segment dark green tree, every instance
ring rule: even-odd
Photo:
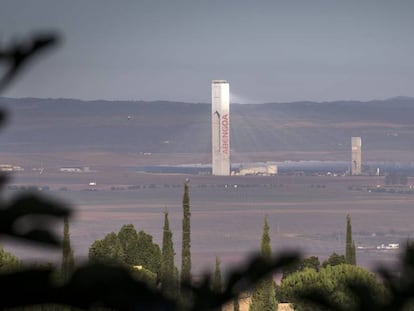
[[[354,240],[352,242],[352,248],[351,246],[352,251],[351,256],[352,260],[352,264],[355,265],[356,265],[356,252]]]
[[[71,244],[69,228],[69,222],[67,217],[65,217],[64,220],[64,224],[63,237],[62,248],[61,271],[61,276],[63,281],[65,281],[69,279],[75,268],[74,252],[73,251]]]
[[[181,267],[181,282],[191,282],[191,253],[190,249],[191,245],[191,233],[190,216],[191,218],[189,195],[189,184],[187,180],[184,184],[183,205],[183,209],[182,232],[182,251],[181,260],[182,258]]]
[[[347,216],[346,239],[345,256],[345,261],[347,264],[356,265],[356,258],[355,247],[354,242],[352,238],[352,231],[351,218],[349,214]]]
[[[216,292],[221,292],[223,287],[222,282],[221,271],[220,267],[221,263],[219,258],[217,256],[216,258],[215,267],[214,276],[212,284],[212,289]]]
[[[162,250],[160,277],[161,287],[163,291],[167,296],[172,298],[177,296],[178,292],[178,283],[175,265],[174,264],[174,258],[175,254],[174,250],[172,237],[172,233],[169,226],[168,214],[169,213],[165,212],[164,225],[163,229]]]
[[[286,278],[289,275],[296,272],[301,271],[307,268],[311,268],[317,270],[315,271],[319,271],[320,267],[320,262],[318,257],[314,256],[310,256],[301,260],[296,264],[286,268],[283,272],[282,279]]]
[[[123,251],[121,242],[120,242],[116,233],[113,232],[108,234],[101,240],[97,240],[90,246],[89,251],[89,260],[93,262],[97,262],[108,263],[112,264],[115,263],[120,264],[124,264],[125,256]]]
[[[347,284],[357,284],[361,287],[354,287],[358,289],[364,288],[366,295],[372,297],[380,303],[386,296],[386,288],[379,282],[378,282],[375,275],[357,266],[346,264],[341,264],[333,266],[328,266],[321,268],[319,272],[313,269],[307,269],[292,274],[282,281],[280,289],[285,300],[295,304],[295,310],[318,311],[327,309],[315,306],[302,299],[303,295],[314,297],[316,291],[319,295],[341,307],[339,310],[363,310],[356,308],[359,302],[354,295],[352,295]],[[383,309],[387,311],[393,309]],[[374,308],[370,310],[378,310]]]
[[[139,255],[138,252],[138,245],[137,247],[138,239],[138,234],[133,224],[126,224],[128,225],[123,225],[118,233],[118,238],[121,244],[124,254],[124,260],[126,264],[131,265],[137,265],[137,259]]]
[[[153,242],[153,237],[149,234],[141,230],[138,232],[137,247],[137,253],[138,255],[135,262],[135,265],[141,265],[147,269],[155,273],[159,273],[161,265],[161,250],[158,244]]]
[[[315,271],[319,271],[320,267],[320,262],[318,257],[316,256],[311,256],[306,258],[301,261],[301,268],[302,270],[306,268],[311,268],[317,270]]]
[[[322,267],[333,266],[334,266],[347,263],[346,262],[345,257],[344,255],[340,255],[334,252],[322,263]]]
[[[158,245],[153,242],[153,237],[149,234],[143,231],[137,232],[133,224],[129,224],[121,227],[120,231],[118,233],[118,238],[121,244],[124,255],[124,261],[127,265],[134,266],[142,266],[154,273],[158,273],[160,271],[161,261],[161,251]]]
[[[272,311],[277,310],[278,306],[276,299],[275,285],[272,275],[260,281],[254,290],[252,297],[251,303],[249,309],[251,311]],[[265,217],[262,237],[261,246],[261,254],[263,258],[270,261],[272,253],[271,248],[269,232],[269,227],[267,217]]]
[[[153,242],[153,237],[143,231],[137,233],[133,225],[129,224],[130,225],[124,225],[117,234],[113,232],[105,236],[104,239],[95,241],[91,246],[89,250],[89,258],[91,261],[95,261],[107,263],[112,263],[125,264],[129,266],[141,266],[154,273],[158,273],[160,271],[161,259],[161,251],[159,246]]]

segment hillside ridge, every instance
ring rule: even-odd
[[[77,150],[169,153],[209,153],[211,144],[210,113],[210,104],[160,101],[110,101],[106,100],[86,101],[74,99],[64,99],[8,98],[2,97],[0,101],[0,106],[9,111],[10,121],[0,136],[0,147],[3,151],[18,152],[79,151]],[[308,152],[317,151],[340,152],[348,150],[351,136],[362,136],[365,150],[382,152],[389,149],[394,152],[403,151],[414,151],[413,137],[414,133],[414,98],[397,98],[364,102],[354,101],[241,104],[231,106],[231,152],[293,152],[297,151]]]

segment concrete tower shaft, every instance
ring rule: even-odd
[[[230,100],[229,83],[224,80],[213,80],[212,83],[212,174],[220,176],[230,176],[230,110],[229,112],[230,104]]]
[[[351,140],[351,155],[352,159],[351,168],[351,175],[360,175],[362,171],[362,142],[361,137],[352,137]]]

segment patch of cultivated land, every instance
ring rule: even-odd
[[[47,186],[51,189],[45,194],[57,197],[71,204],[76,212],[71,224],[71,235],[76,255],[80,258],[86,258],[89,247],[94,240],[103,238],[106,233],[118,230],[124,224],[133,223],[138,230],[144,230],[153,235],[156,242],[161,243],[164,210],[168,210],[175,244],[176,262],[179,266],[181,249],[182,187],[185,178],[190,177],[190,186],[193,268],[198,272],[213,268],[215,256],[220,256],[225,269],[243,260],[253,252],[259,250],[264,216],[268,215],[273,249],[276,253],[288,248],[301,250],[304,254],[318,256],[322,261],[333,252],[344,253],[346,214],[351,214],[355,241],[357,246],[374,247],[380,244],[400,243],[414,234],[414,194],[408,193],[409,188],[404,188],[405,193],[379,193],[366,191],[383,183],[383,177],[276,176],[272,177],[225,177],[145,174],[119,169],[115,170],[84,173],[38,173],[27,171],[15,174],[10,184],[15,186],[32,185]],[[372,269],[378,261],[391,263],[397,259],[398,251],[391,251],[371,249],[357,249],[358,264]],[[23,258],[35,258],[47,261],[56,261],[61,252],[16,245],[8,241],[5,247]],[[17,190],[7,190],[7,196],[15,195]],[[91,180],[98,182],[96,186],[88,186]],[[66,187],[68,191],[61,191],[61,187]],[[414,180],[410,178],[409,183],[413,184]]]

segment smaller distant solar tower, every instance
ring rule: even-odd
[[[362,146],[362,142],[361,137],[352,137],[351,142],[352,165],[351,168],[351,175],[361,175],[362,161],[362,150],[361,152]]]

